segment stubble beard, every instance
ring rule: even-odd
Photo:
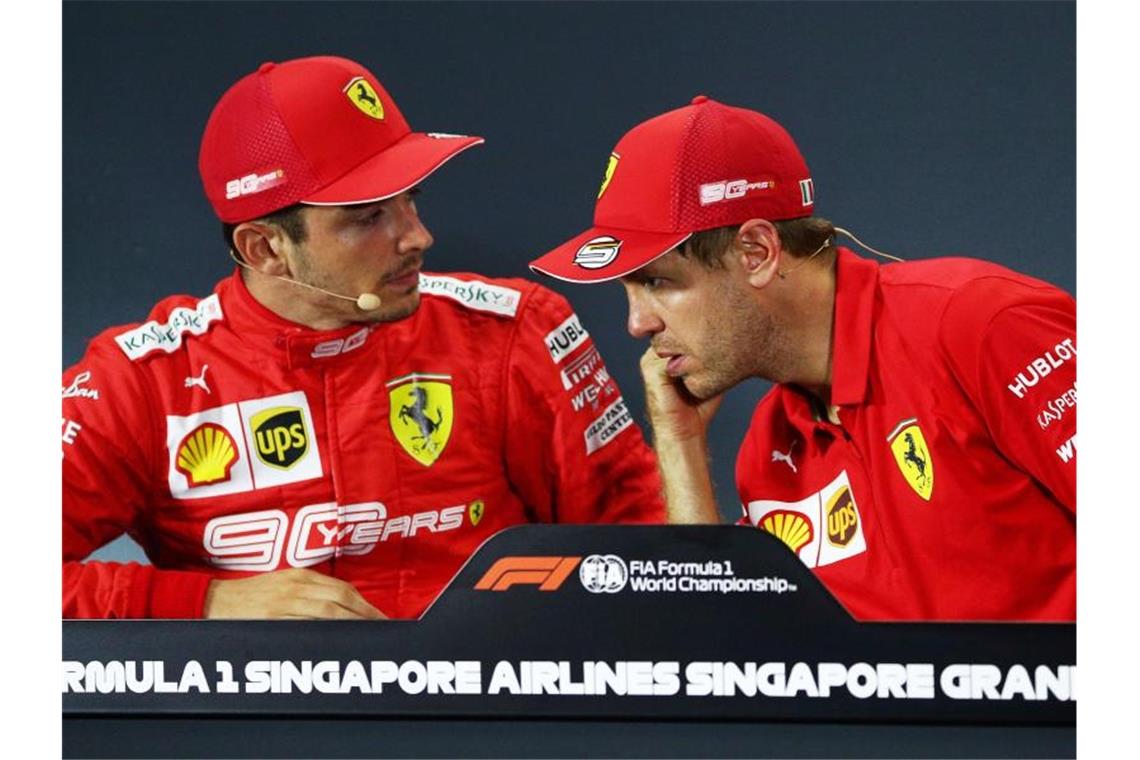
[[[706,341],[707,350],[702,351],[701,369],[683,378],[686,389],[697,399],[704,400],[720,394],[751,377],[757,377],[778,383],[786,373],[791,358],[785,331],[777,317],[762,310],[756,303],[730,288],[726,293],[725,309],[710,323],[719,325]]]
[[[399,296],[399,304],[387,305],[388,300],[381,296],[382,302],[379,309],[368,311],[361,310],[356,305],[343,300],[326,296],[329,300],[334,301],[346,322],[377,324],[402,320],[414,314],[420,306],[421,295],[417,285],[413,290]],[[307,251],[299,246],[294,261],[295,271],[294,275],[297,280],[331,292],[350,297],[358,296],[362,293],[354,293],[316,272]]]

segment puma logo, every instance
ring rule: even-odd
[[[208,394],[212,394],[206,382],[205,377],[209,364],[204,364],[199,376],[195,376],[187,377],[184,382],[184,387],[189,388],[197,386],[204,390]]]
[[[777,450],[773,450],[771,453],[771,462],[782,462],[788,465],[788,466],[793,472],[798,474],[798,470],[792,459],[792,450],[796,441],[792,441],[788,451],[786,454]]]

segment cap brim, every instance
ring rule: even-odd
[[[301,200],[306,205],[348,205],[375,202],[395,196],[414,187],[452,158],[467,149],[485,142],[481,136],[434,136],[413,131],[380,153],[372,157],[325,188]]]
[[[584,283],[596,283],[617,279],[633,272],[667,253],[691,237],[692,233],[661,233],[637,231],[608,227],[593,227],[533,261],[529,265],[533,271],[566,281]]]

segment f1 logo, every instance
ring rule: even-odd
[[[580,562],[581,557],[563,557],[555,556],[541,557],[532,556],[528,557],[507,557],[497,560],[475,585],[476,590],[504,591],[514,585],[537,585],[540,591],[553,591],[559,588]]]

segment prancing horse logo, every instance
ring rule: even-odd
[[[400,420],[406,423],[409,419],[417,425],[421,435],[412,437],[423,440],[429,439],[432,433],[436,431],[442,422],[442,414],[439,408],[436,409],[437,417],[434,421],[429,417],[426,410],[427,404],[427,391],[421,387],[413,387],[411,391],[414,401],[414,405],[405,405],[400,408],[398,415]]]
[[[348,98],[361,112],[374,119],[383,120],[384,116],[383,105],[378,95],[369,82],[362,77],[354,77],[345,87],[343,91]]]
[[[917,418],[910,418],[899,423],[887,438],[901,473],[912,488],[921,498],[927,501],[931,499],[934,483],[934,470],[929,448],[922,431],[917,422]]]
[[[908,448],[904,455],[904,461],[916,468],[918,477],[920,484],[925,485],[927,481],[926,470],[926,459],[917,455],[915,439],[913,433],[907,432],[904,437]]]
[[[390,411],[389,417],[391,429],[397,441],[411,457],[425,466],[431,466],[442,453],[449,440],[454,420],[451,376],[414,373],[388,382]]]

